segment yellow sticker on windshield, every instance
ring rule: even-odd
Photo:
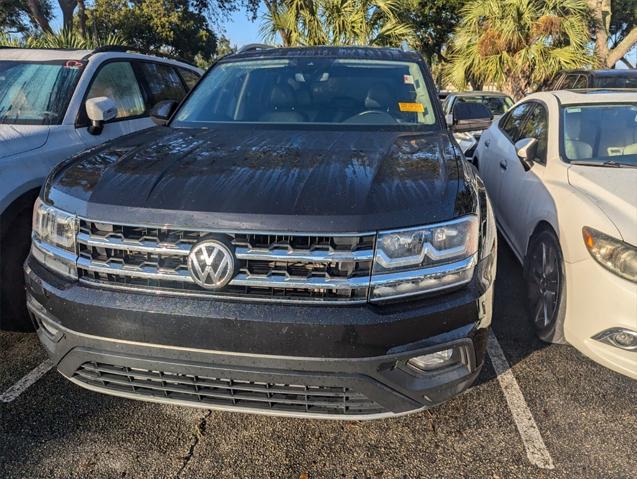
[[[412,102],[399,102],[399,110],[402,112],[415,112],[422,113],[425,111],[425,107],[422,103]]]

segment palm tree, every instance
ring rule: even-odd
[[[543,84],[562,69],[571,69],[590,65],[592,60],[589,49],[590,36],[589,29],[589,11],[586,0],[474,0],[465,5],[461,13],[462,19],[456,30],[450,49],[450,63],[447,69],[447,79],[458,88],[463,88],[472,80],[477,83],[494,83],[518,100],[534,86]]]
[[[262,36],[269,41],[274,41],[278,35],[284,46],[311,45],[400,45],[403,41],[412,42],[414,33],[411,25],[402,20],[404,13],[415,5],[414,0],[265,0],[268,11],[261,28]]]
[[[92,37],[84,37],[78,32],[74,30],[62,30],[57,33],[45,33],[41,35],[30,36],[22,38],[18,38],[0,33],[0,46],[31,48],[62,48],[85,49],[93,49],[105,45],[118,45],[123,44],[123,40],[118,34],[111,34],[104,38]]]

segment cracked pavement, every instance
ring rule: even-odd
[[[546,345],[535,339],[523,306],[524,290],[520,269],[509,250],[501,243],[493,328],[555,465],[553,470],[538,469],[529,462],[520,436],[489,360],[475,386],[464,394],[436,408],[413,415],[369,422],[339,422],[258,416],[163,405],[111,397],[81,389],[51,370],[11,403],[0,403],[0,478],[290,478],[350,478],[455,477],[488,478],[535,477],[563,478],[634,477],[637,465],[637,383],[595,364],[567,345]],[[46,358],[34,334],[4,333],[0,333],[0,393],[7,389]]]

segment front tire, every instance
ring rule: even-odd
[[[16,217],[0,231],[0,329],[7,331],[33,331],[33,325],[27,312],[24,279],[23,264],[28,254],[30,246],[32,203],[19,211]]]
[[[525,277],[527,285],[529,311],[531,320],[538,336],[541,340],[551,343],[565,343],[564,330],[564,321],[566,309],[566,289],[564,263],[559,241],[554,232],[548,229],[544,229],[531,237],[525,264]]]

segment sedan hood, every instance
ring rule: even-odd
[[[265,231],[344,232],[368,231],[436,222],[454,217],[461,170],[446,132],[420,133],[305,128],[257,127],[252,125],[198,129],[175,129],[160,127],[114,141],[75,160],[59,170],[50,181],[45,192],[50,202],[64,209],[92,219],[133,224],[168,225],[191,228],[232,229]]]
[[[42,147],[46,143],[49,133],[49,126],[45,125],[22,125],[0,124],[0,158],[2,158],[32,150]]]
[[[596,167],[579,165],[573,165],[568,169],[569,183],[576,188],[588,195],[605,213],[616,226],[620,233],[623,240],[633,245],[637,245],[637,168]]]

